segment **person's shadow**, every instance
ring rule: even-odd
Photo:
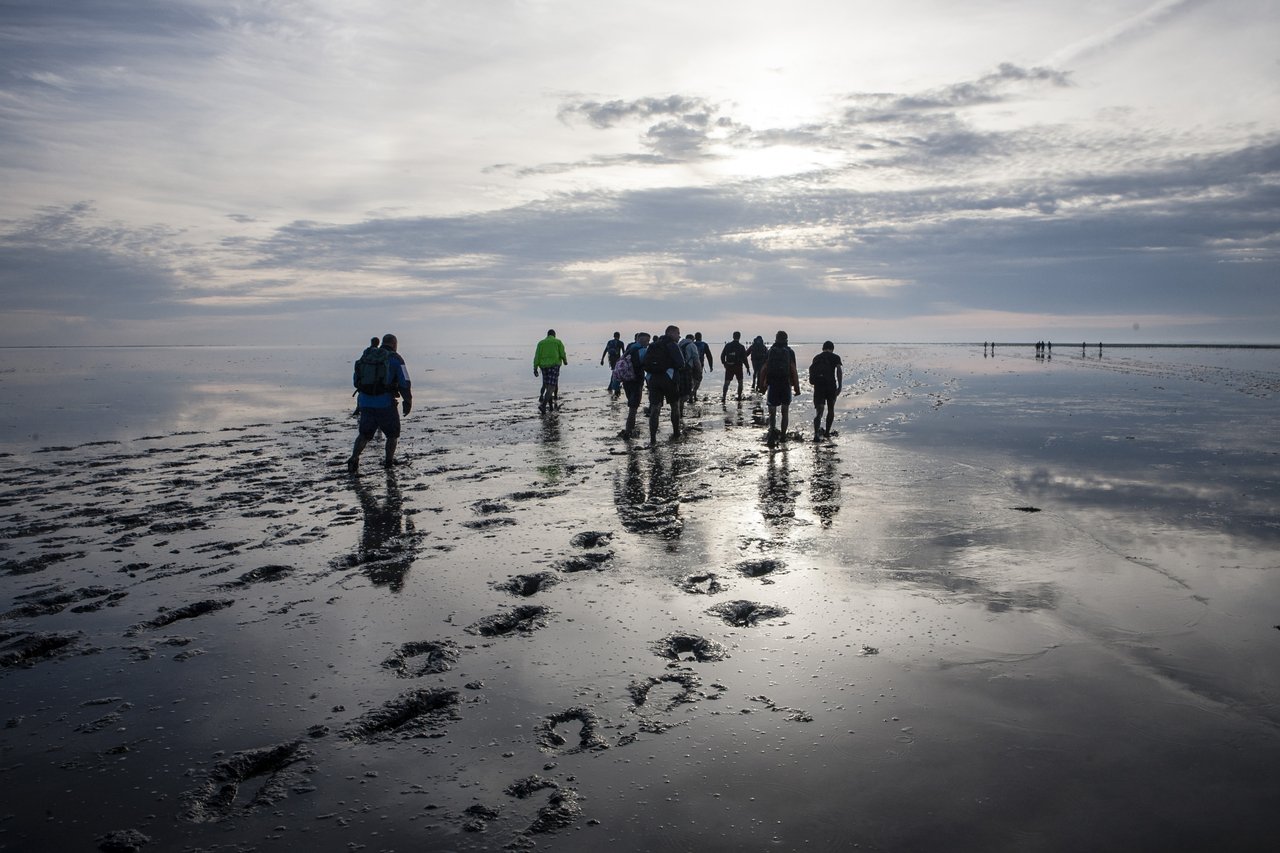
[[[341,560],[348,568],[356,568],[376,586],[386,586],[393,592],[402,591],[407,574],[417,557],[426,534],[417,531],[411,517],[404,513],[402,494],[393,467],[386,469],[386,496],[381,501],[370,484],[369,479],[356,476],[350,478],[363,512],[363,527],[360,542],[354,552]]]

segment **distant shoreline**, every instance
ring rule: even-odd
[[[317,349],[340,348],[342,344],[152,344],[122,344],[0,345],[0,350],[61,349],[294,349],[310,348]],[[1280,349],[1280,343],[1146,343],[1094,341],[1081,343],[1086,347],[1145,349],[1218,349],[1269,350]],[[835,341],[838,346],[924,346],[975,347],[991,345],[992,341],[952,342],[888,341]],[[994,341],[995,347],[1012,348],[1036,347],[1037,341]],[[506,347],[510,344],[468,344],[470,348],[483,349],[489,346]],[[791,340],[792,345],[819,345],[821,341]],[[1057,344],[1062,349],[1075,348],[1076,342],[1064,341]],[[584,345],[579,342],[570,345]]]

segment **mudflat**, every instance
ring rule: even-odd
[[[567,389],[561,410],[539,416],[534,397],[418,405],[401,441],[401,464],[384,470],[375,442],[354,477],[344,467],[355,425],[346,412],[20,449],[0,456],[0,850],[845,850],[1270,850],[1280,786],[1280,481],[1280,374],[1271,358],[1218,358],[1211,353],[1067,351],[1046,359],[1023,350],[866,346],[841,348],[847,374],[834,436],[813,441],[809,394],[792,405],[789,441],[768,448],[759,397],[719,404],[719,372],[710,373],[678,439],[665,419],[656,446],[617,437],[626,411],[600,388]]]

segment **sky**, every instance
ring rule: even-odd
[[[793,340],[938,341],[1280,342],[1280,2],[1272,0],[649,0],[643,3],[582,0],[0,0],[0,345],[360,343],[381,332],[442,344],[535,342],[551,326],[567,341],[592,341],[675,323],[715,341],[788,329]]]

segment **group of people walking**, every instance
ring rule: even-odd
[[[705,372],[715,370],[711,349],[700,332],[684,335],[674,323],[658,336],[638,331],[630,343],[624,343],[616,331],[601,353],[600,364],[608,360],[611,371],[608,389],[616,398],[625,393],[629,412],[621,437],[635,438],[638,414],[648,390],[648,420],[650,444],[656,442],[663,404],[668,408],[674,436],[681,435],[684,404],[697,400]],[[795,353],[789,346],[786,331],[777,332],[773,346],[766,346],[762,336],[757,336],[749,347],[743,344],[737,330],[722,348],[719,360],[724,373],[720,403],[726,403],[731,385],[736,384],[737,401],[743,400],[744,374],[754,377],[753,388],[765,396],[769,427],[767,441],[771,447],[788,437],[790,403],[801,391]],[[829,436],[834,416],[834,404],[843,382],[842,363],[829,340],[810,365],[809,378],[814,390],[814,440]]]
[[[611,371],[608,389],[615,399],[625,394],[629,413],[621,437],[636,438],[638,413],[646,400],[650,444],[656,443],[663,405],[668,409],[673,437],[681,435],[684,405],[697,400],[705,374],[716,369],[711,348],[699,331],[682,337],[679,326],[672,324],[660,336],[638,331],[628,344],[617,331],[605,345],[599,363],[608,362]],[[359,425],[353,451],[347,461],[349,471],[357,472],[362,451],[380,430],[386,438],[384,464],[391,467],[400,431],[399,414],[409,415],[412,404],[412,388],[404,358],[400,357],[395,334],[372,339],[370,345],[356,362],[353,373]],[[731,385],[736,382],[736,399],[743,400],[745,377],[754,377],[751,387],[764,396],[768,411],[768,445],[774,446],[788,437],[790,403],[801,390],[795,355],[785,331],[777,331],[772,347],[758,335],[748,347],[737,330],[720,351],[719,361],[724,373],[720,403],[726,403]],[[831,341],[826,341],[808,368],[814,397],[813,440],[830,437],[835,401],[843,385],[842,363]],[[559,409],[559,371],[568,361],[563,343],[551,328],[534,349],[533,375],[542,379],[539,395],[539,410],[543,413]]]

